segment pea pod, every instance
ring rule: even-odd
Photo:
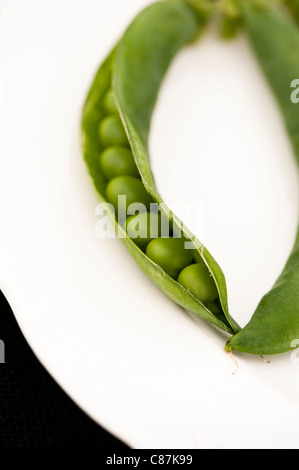
[[[154,3],[141,12],[132,22],[114,49],[101,66],[93,81],[84,106],[82,120],[82,146],[84,158],[100,201],[104,204],[114,199],[117,194],[123,194],[124,189],[126,182],[134,181],[135,194],[141,193],[140,183],[150,200],[143,195],[146,211],[148,203],[157,203],[167,217],[173,234],[182,233],[184,240],[190,242],[192,250],[187,252],[174,237],[169,244],[162,238],[154,238],[144,250],[140,238],[137,244],[126,232],[126,223],[120,222],[110,205],[105,206],[118,234],[130,253],[145,273],[167,296],[180,306],[228,333],[233,334],[240,329],[229,313],[225,278],[219,266],[210,253],[171,211],[164,202],[156,187],[150,164],[148,142],[152,115],[162,81],[173,59],[180,50],[196,38],[204,28],[204,21],[198,13],[183,0],[173,0]],[[217,292],[213,297],[213,302],[204,303],[185,286],[178,282],[179,272],[192,263],[203,264]],[[101,155],[110,146],[126,146],[132,152],[140,180],[131,175],[117,176],[118,180],[107,181],[107,174],[111,174],[111,169],[105,162],[105,172],[100,166]],[[127,143],[123,139],[123,135],[119,128],[119,117],[125,130]],[[200,277],[202,270],[197,270],[198,282],[204,282],[206,274]],[[164,259],[167,251],[171,253],[177,250],[174,256]],[[129,184],[128,191],[132,197],[132,185]],[[116,108],[110,98],[114,97]]]
[[[252,47],[279,104],[294,151],[296,159],[299,165],[299,106],[292,103],[290,96],[291,92],[290,86],[292,81],[299,78],[299,34],[298,27],[278,8],[260,7],[249,1],[244,3],[243,13],[245,28]],[[299,328],[299,231],[292,251],[284,269],[271,291],[264,296],[258,306],[251,320],[246,327],[234,336],[226,345],[226,350],[237,350],[252,354],[267,355],[282,353],[298,347]]]

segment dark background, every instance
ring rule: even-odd
[[[130,448],[104,430],[85,414],[63,391],[51,377],[37,359],[21,332],[11,309],[2,292],[0,290],[0,338],[5,344],[5,364],[0,364],[0,449],[6,448],[95,449],[106,451],[124,451]]]

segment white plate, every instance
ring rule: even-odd
[[[269,366],[256,357],[237,355],[240,370],[233,376],[234,365],[224,350],[225,336],[201,321],[195,320],[167,299],[142,273],[118,240],[101,240],[96,235],[96,198],[81,157],[79,142],[79,127],[81,107],[95,70],[131,19],[149,2],[137,0],[54,0],[50,2],[35,0],[1,0],[0,43],[6,45],[1,50],[0,114],[1,286],[29,343],[45,367],[75,402],[97,422],[133,448],[298,448],[299,394],[299,367],[296,355],[287,354],[272,358]],[[262,295],[270,288],[285,263],[295,236],[298,208],[298,173],[277,107],[243,37],[225,44],[210,30],[200,43],[188,48],[177,57],[166,78],[154,116],[151,138],[153,168],[161,193],[218,260],[226,274],[232,315],[243,325],[248,321]],[[195,205],[188,215],[190,200]]]

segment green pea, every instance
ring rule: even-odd
[[[108,184],[106,188],[106,197],[108,201],[112,204],[117,212],[125,217],[128,207],[134,203],[138,203],[142,205],[137,210],[142,211],[144,205],[146,210],[153,201],[151,197],[147,192],[142,184],[141,180],[131,176],[120,176],[111,180]],[[125,196],[125,201],[122,197],[119,201],[119,196]]]
[[[178,282],[184,287],[188,290],[197,298],[203,303],[215,301],[218,296],[218,292],[214,280],[210,274],[208,269],[204,263],[197,263],[188,266],[182,270],[178,278]]]
[[[107,179],[110,180],[115,177],[125,175],[138,177],[140,176],[132,154],[131,150],[125,147],[109,147],[101,153],[100,158],[100,165],[103,172]]]
[[[147,213],[142,213],[128,217],[126,224],[128,236],[133,239],[136,244],[144,251],[150,241],[159,237],[169,237],[170,228],[169,227],[169,221],[166,215],[158,213],[152,212],[145,212]]]
[[[119,116],[109,116],[102,120],[99,126],[99,136],[100,140],[105,147],[114,146],[124,146],[128,145],[128,140],[121,120]]]
[[[103,101],[103,106],[105,111],[109,114],[118,114],[118,110],[116,104],[113,93],[110,89],[104,96]]]
[[[192,262],[193,254],[193,250],[185,249],[185,243],[183,239],[177,238],[157,238],[149,243],[146,249],[146,255],[153,261],[158,265],[171,277],[175,279],[177,278],[181,270]]]

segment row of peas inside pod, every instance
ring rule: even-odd
[[[106,189],[106,200],[114,206],[115,213],[126,214],[126,219],[121,222],[130,238],[146,255],[150,259],[164,270],[170,277],[174,279],[204,304],[210,311],[216,315],[222,314],[218,293],[215,283],[206,265],[197,250],[189,248],[185,238],[178,234],[173,233],[172,224],[166,214],[157,209],[157,205],[151,196],[145,189],[143,184],[130,147],[128,139],[126,134],[115,103],[112,90],[108,90],[103,98],[103,108],[106,114],[99,124],[98,133],[102,150],[99,159],[100,168],[107,182]],[[142,206],[143,210],[138,210],[138,214],[128,215],[128,207],[137,203],[138,209]]]

